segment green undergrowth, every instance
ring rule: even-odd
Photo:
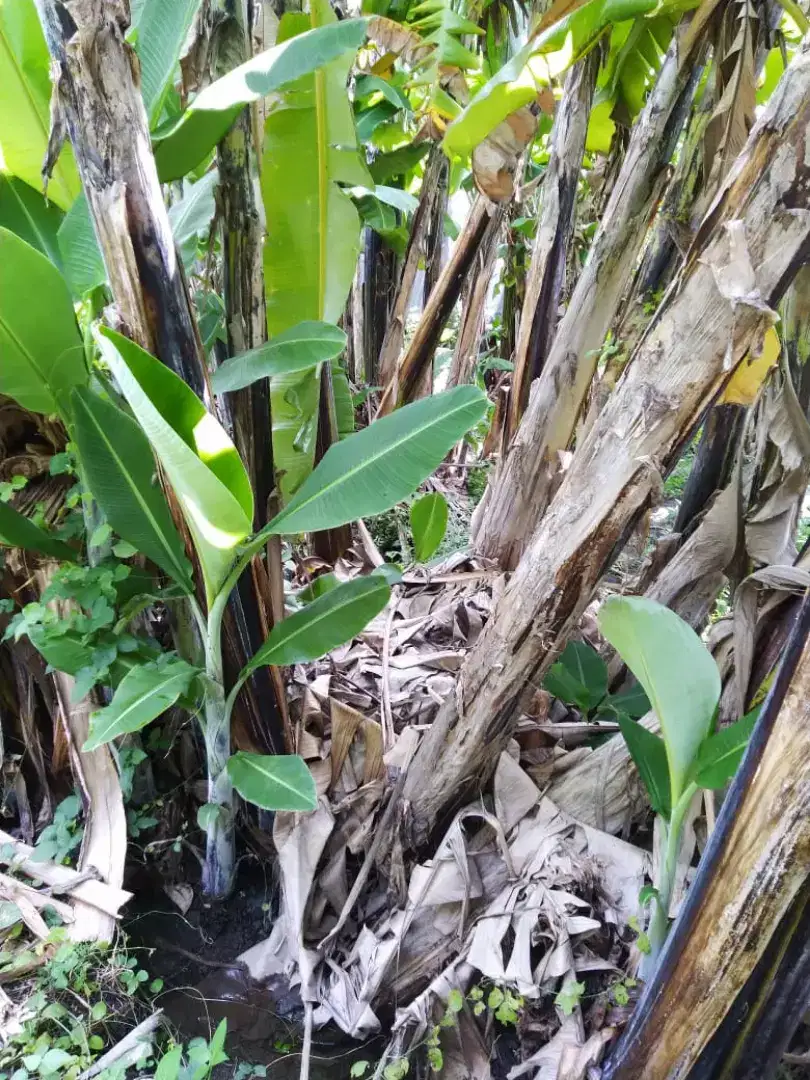
[[[0,1052],[0,1080],[75,1080],[95,1066],[133,1030],[160,1009],[164,986],[162,980],[151,978],[148,968],[150,950],[130,950],[121,934],[117,944],[107,947],[70,941],[63,926],[54,928],[47,939],[26,946],[22,922],[7,930],[0,956],[0,976],[9,999],[4,1026],[8,1037]],[[208,1039],[196,1038],[184,1043],[163,1016],[152,1040],[143,1040],[130,1052],[93,1073],[97,1080],[209,1080],[250,1080],[268,1075],[266,1067],[243,1062],[230,1062],[225,1050],[226,1025],[223,1020]]]

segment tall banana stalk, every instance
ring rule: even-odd
[[[554,339],[569,250],[574,228],[577,191],[597,70],[597,54],[592,54],[573,68],[567,78],[552,130],[550,152],[541,190],[541,201],[527,282],[516,351],[505,438],[507,446],[516,430],[527,405],[531,383],[540,375]]]
[[[658,79],[635,126],[605,213],[539,378],[531,392],[528,406],[506,457],[490,485],[483,510],[475,523],[474,545],[481,554],[497,559],[506,568],[514,568],[528,537],[548,506],[557,477],[558,454],[568,447],[596,369],[599,352],[633,270],[666,175],[669,161],[691,102],[697,75],[694,66],[682,64],[679,49],[680,34],[675,35],[659,73]]]
[[[514,730],[521,693],[543,675],[589,602],[609,561],[659,489],[661,473],[675,459],[700,416],[755,341],[805,258],[810,231],[803,150],[810,120],[810,49],[796,55],[736,163],[724,188],[705,221],[680,283],[637,349],[622,380],[575,456],[548,512],[538,525],[502,598],[461,670],[457,692],[443,705],[409,769],[404,790],[417,842],[426,839],[440,814],[472,783],[484,779]],[[738,302],[742,283],[756,304]]]

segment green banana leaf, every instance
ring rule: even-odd
[[[339,185],[375,186],[359,154],[352,110],[346,85],[353,58],[347,53],[298,80],[279,96],[267,119],[262,168],[262,191],[268,227],[264,256],[268,330],[270,339],[299,323],[319,320],[335,323],[341,318],[352,281],[360,244],[360,217],[350,197]],[[312,471],[316,443],[320,373],[315,366],[308,371],[279,376],[271,380],[274,459],[285,501]],[[278,30],[281,43],[313,28],[326,27],[337,19],[326,0],[314,0],[310,16],[293,13],[283,16]],[[336,382],[346,378],[338,366],[334,367]]]
[[[39,413],[66,415],[71,387],[86,384],[87,377],[82,340],[78,328],[69,291],[61,274],[49,259],[12,232],[0,227],[0,392],[7,394],[26,408]]]
[[[587,52],[610,26],[653,13],[657,18],[665,14],[673,16],[697,5],[697,0],[685,0],[674,3],[661,3],[656,0],[590,0],[564,18],[530,40],[473,98],[460,115],[450,124],[442,144],[450,157],[466,157],[507,117],[518,109],[533,102],[539,89],[549,85],[552,79],[559,76]]]
[[[50,126],[50,101],[51,97],[50,58],[35,6],[34,0],[0,0],[0,158],[4,161],[6,170],[37,190],[42,190],[41,171],[47,148]],[[67,145],[58,156],[48,188],[48,198],[64,210],[68,209],[81,187],[72,152]]]
[[[136,47],[141,67],[141,90],[150,126],[154,127],[160,119],[167,95],[172,85],[182,51],[195,17],[200,6],[201,0],[145,0],[139,15],[136,39]]]
[[[253,516],[253,496],[244,466],[227,434],[185,383],[159,361],[122,335],[103,327],[97,336],[99,346],[141,428],[151,444],[182,509],[199,558],[209,604],[221,588],[233,563],[235,549],[251,532]]]
[[[47,201],[41,193],[16,177],[0,173],[0,226],[14,233],[51,260],[58,267],[62,267],[56,235],[65,215],[54,203]]]

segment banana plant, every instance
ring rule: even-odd
[[[199,818],[207,838],[203,885],[209,896],[225,896],[233,881],[235,792],[265,809],[307,810],[315,808],[315,784],[300,757],[231,753],[230,718],[242,685],[262,665],[288,665],[315,659],[361,631],[388,601],[390,574],[385,570],[342,584],[278,623],[226,693],[221,642],[223,616],[229,595],[251,560],[264,550],[268,538],[334,528],[386,510],[413,493],[456,443],[486,412],[486,398],[471,386],[429,398],[332,446],[286,507],[259,534],[252,535],[253,495],[243,463],[217,419],[178,376],[133,342],[108,328],[97,328],[87,343],[78,330],[68,287],[53,263],[14,234],[0,228],[0,390],[35,412],[58,415],[75,445],[83,487],[99,507],[106,526],[149,559],[172,583],[169,595],[188,597],[203,647],[200,667],[177,655],[134,652],[125,666],[117,665],[112,701],[93,716],[85,751],[140,729],[177,702],[197,715],[205,744],[209,781],[208,801]],[[344,347],[346,337],[335,325],[305,323],[220,367],[215,380],[217,391],[329,361]],[[0,502],[0,543],[32,550],[61,561],[81,563],[80,551]],[[31,627],[29,637],[53,665],[73,675],[87,652],[73,636],[45,643]],[[197,569],[193,568],[156,475],[159,470],[190,535]],[[50,296],[50,318],[42,321],[26,301],[32,293]],[[91,373],[86,357],[97,350],[103,366]]]
[[[103,328],[96,335],[101,356],[133,414],[134,421],[111,401],[82,386],[72,391],[73,433],[90,490],[115,531],[150,557],[188,595],[204,647],[204,668],[199,671],[180,658],[165,659],[135,668],[121,681],[109,706],[94,715],[87,750],[147,724],[180,699],[189,699],[203,731],[210,789],[199,819],[208,836],[202,885],[209,896],[225,896],[231,888],[234,871],[234,792],[264,809],[301,811],[315,808],[315,786],[302,758],[231,752],[231,714],[240,689],[250,674],[262,665],[288,665],[315,659],[360,632],[388,601],[391,587],[385,570],[342,584],[278,624],[226,694],[221,648],[222,620],[228,597],[251,560],[262,551],[269,537],[335,528],[363,516],[381,513],[412,493],[452,447],[485,413],[484,395],[470,386],[430,398],[334,445],[283,510],[259,534],[251,535],[253,501],[246,471],[224,429],[185,383],[141,348],[116,332]],[[205,598],[205,612],[198,602],[181,541],[159,489],[140,476],[153,451],[191,534]]]
[[[663,831],[664,853],[653,897],[653,908],[648,931],[650,950],[644,957],[641,970],[646,978],[654,971],[668,931],[670,906],[685,818],[690,805],[698,790],[723,788],[736,772],[757,718],[758,709],[719,731],[715,727],[722,682],[715,660],[693,629],[673,611],[647,598],[626,596],[609,598],[600,609],[598,620],[601,632],[620,655],[645,692],[662,730],[662,738],[620,711],[615,716]]]

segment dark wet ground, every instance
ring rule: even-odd
[[[219,906],[203,906],[197,898],[184,916],[163,893],[137,889],[124,926],[132,948],[151,950],[139,960],[152,977],[163,979],[165,990],[156,1001],[184,1041],[199,1035],[208,1038],[223,1017],[227,1019],[229,1063],[214,1071],[215,1080],[231,1078],[236,1064],[243,1063],[272,1066],[271,1080],[292,1080],[299,1076],[303,1012],[300,996],[283,981],[256,984],[235,957],[270,934],[272,922],[272,886],[259,875],[242,873],[233,896]],[[362,1045],[354,1042],[337,1029],[314,1032],[310,1072],[311,1080],[345,1080],[354,1061],[379,1059],[383,1042]]]

